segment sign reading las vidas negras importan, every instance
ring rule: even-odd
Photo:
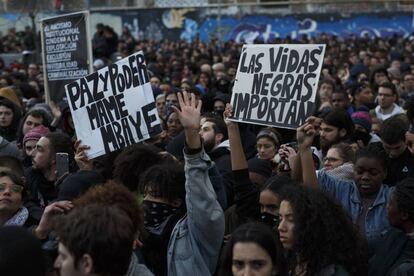
[[[88,157],[93,158],[125,147],[147,139],[161,132],[161,127],[157,112],[145,62],[142,50],[94,73],[70,83],[65,86],[67,97],[71,111],[78,139],[82,140],[82,144],[92,147],[88,152]]]
[[[251,123],[275,127],[289,128],[293,129],[303,124],[306,118],[314,112],[318,82],[322,66],[325,49],[325,45],[307,45],[245,45],[242,50],[232,96],[231,102],[233,106],[233,121]]]

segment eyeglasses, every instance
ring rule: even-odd
[[[10,190],[14,193],[21,193],[23,191],[23,187],[19,185],[14,185],[16,184],[9,185],[2,183],[0,183],[0,192],[4,192],[8,186],[9,188],[10,186]]]
[[[331,162],[336,162],[341,161],[342,163],[342,160],[337,158],[331,157],[325,157],[323,160],[325,163],[326,161]]]
[[[379,93],[378,96],[381,97],[391,97],[395,95],[391,94],[387,94]]]

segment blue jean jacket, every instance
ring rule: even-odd
[[[193,155],[184,154],[185,160],[185,169],[186,181],[185,185],[186,193],[186,197],[187,215],[177,223],[172,232],[168,247],[167,263],[169,276],[199,276],[212,275],[215,270],[224,235],[224,230],[225,226],[223,210],[216,199],[216,195],[209,178],[208,171],[212,164],[208,156],[203,150],[198,153]]]
[[[319,185],[322,190],[332,195],[339,202],[352,218],[353,222],[357,223],[358,218],[363,211],[363,203],[358,189],[355,182],[348,182],[339,180],[330,176],[324,172],[320,172],[318,175]],[[381,236],[379,235],[390,227],[387,216],[386,207],[390,192],[389,186],[382,184],[373,205],[369,208],[365,218],[365,236],[369,242],[370,242]]]

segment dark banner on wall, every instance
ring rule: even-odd
[[[65,95],[65,91],[64,86],[74,80],[84,77],[90,73],[91,55],[91,39],[89,33],[89,12],[80,12],[56,17],[48,18],[41,21],[42,26],[41,30],[42,40],[43,68],[44,72],[46,100],[49,101],[59,102]]]

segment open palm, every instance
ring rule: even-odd
[[[196,100],[194,94],[190,100],[188,93],[184,91],[183,93],[178,93],[178,98],[180,109],[173,107],[178,116],[181,123],[184,129],[198,130],[200,126],[200,113],[202,104],[200,100]]]

